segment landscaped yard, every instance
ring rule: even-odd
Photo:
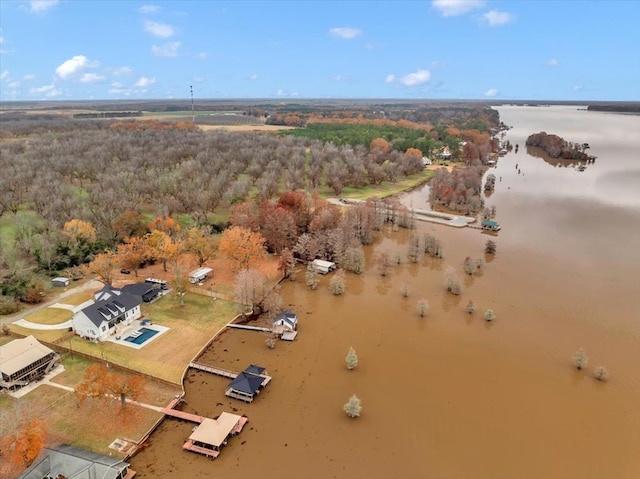
[[[68,333],[68,329],[44,330],[39,330],[27,328],[22,327],[15,324],[11,324],[8,326],[11,331],[24,336],[28,336],[32,335],[37,339],[45,342],[52,343],[57,340],[61,338]]]
[[[63,323],[69,320],[73,317],[73,312],[67,309],[48,307],[48,308],[37,311],[24,317],[25,320],[33,323],[45,325],[53,325]]]
[[[340,196],[344,198],[364,200],[372,198],[382,198],[390,196],[412,188],[421,184],[428,180],[433,174],[433,170],[426,170],[394,182],[386,181],[377,185],[368,185],[361,188],[345,187]],[[335,193],[328,187],[323,187],[320,191],[320,197],[325,198],[336,197]]]
[[[94,298],[94,291],[83,291],[63,298],[58,302],[69,305],[78,306],[89,300]]]
[[[47,424],[50,443],[65,443],[115,457],[122,456],[118,452],[108,447],[116,438],[128,438],[139,441],[146,432],[162,415],[155,411],[129,404],[123,412],[116,400],[87,400],[79,408],[75,394],[52,386],[42,385],[19,399],[7,398],[0,403],[3,410],[10,410],[14,405],[24,411],[28,410],[31,417],[39,417]]]
[[[208,296],[189,292],[184,298],[183,308],[174,294],[170,294],[149,305],[143,305],[142,311],[144,316],[151,319],[153,323],[170,328],[168,331],[140,349],[135,349],[109,342],[92,343],[76,336],[71,339],[72,350],[82,352],[134,370],[180,384],[184,372],[189,363],[205,344],[222,328],[237,315],[237,304],[220,299],[214,300]]]

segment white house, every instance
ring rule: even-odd
[[[104,340],[110,335],[115,335],[118,325],[128,325],[142,316],[140,308],[143,299],[139,296],[132,295],[108,285],[96,292],[94,303],[75,313],[72,322],[73,330],[81,337],[92,340]]]
[[[274,320],[273,325],[276,326],[281,326],[289,330],[297,330],[298,319],[296,314],[289,310],[287,310],[280,313]]]
[[[318,259],[314,259],[312,263],[313,268],[319,273],[326,274],[334,270],[336,266],[334,262],[327,261]]]

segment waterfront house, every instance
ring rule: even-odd
[[[141,316],[140,306],[142,302],[142,298],[136,295],[132,295],[108,285],[94,294],[95,302],[75,313],[71,323],[75,333],[86,339],[97,341],[105,340],[110,335],[114,335],[119,325],[125,326],[130,324]]]
[[[336,269],[336,264],[333,262],[318,259],[314,259],[312,263],[312,267],[319,273],[326,274]]]
[[[44,448],[34,463],[24,472],[17,479],[67,478],[82,479],[131,479],[136,475],[135,471],[129,469],[129,464],[117,458],[96,453],[68,445],[59,445],[54,447]]]
[[[21,339],[15,339],[8,343],[0,347],[0,388],[15,389],[26,385],[32,381],[41,379],[46,374],[53,369],[60,359],[60,355],[36,340],[32,335]]]
[[[287,310],[280,313],[274,320],[272,329],[274,333],[284,340],[293,341],[297,334],[297,330],[298,318],[296,314],[291,311]]]

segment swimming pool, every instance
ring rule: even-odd
[[[159,331],[152,329],[143,327],[128,337],[124,338],[124,340],[138,345],[142,344],[149,339],[159,333]]]

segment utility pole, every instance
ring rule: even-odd
[[[191,104],[192,116],[192,120],[195,125],[195,119],[194,106],[193,91],[193,87],[194,86],[190,85]]]

